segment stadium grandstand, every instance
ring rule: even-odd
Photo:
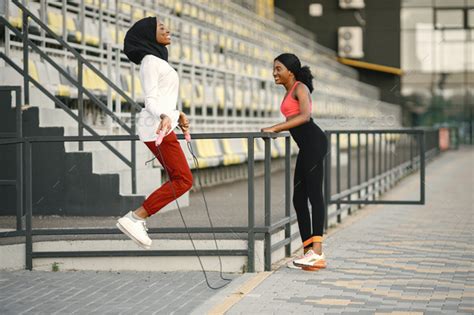
[[[319,45],[314,35],[298,26],[288,17],[275,11],[270,15],[259,14],[231,1],[137,0],[63,0],[19,1],[36,17],[24,22],[21,8],[13,1],[2,1],[0,14],[8,22],[1,35],[0,86],[22,86],[29,81],[29,100],[22,99],[31,134],[77,135],[84,134],[114,135],[129,134],[134,130],[133,117],[139,106],[143,106],[142,91],[138,77],[138,67],[130,63],[122,51],[125,33],[134,22],[146,16],[156,16],[170,28],[173,40],[169,48],[170,62],[178,72],[180,79],[179,109],[188,114],[192,124],[192,133],[201,132],[253,131],[282,120],[278,105],[285,91],[273,83],[272,70],[273,58],[283,52],[292,52],[301,57],[302,63],[310,66],[315,77],[315,90],[313,94],[313,116],[323,128],[352,128],[372,126],[400,127],[401,107],[381,101],[379,89],[360,81],[356,70],[339,63],[335,52]],[[91,174],[101,174],[100,181],[119,187],[117,193],[112,186],[110,196],[116,203],[107,204],[110,212],[114,206],[125,210],[156,188],[156,179],[163,177],[158,163],[145,164],[152,156],[145,146],[137,145],[135,155],[131,156],[130,143],[120,142],[110,144],[87,142],[82,144],[66,142],[59,150],[65,151],[48,163],[65,163],[63,174],[67,172],[67,163],[91,159]],[[246,141],[237,139],[194,140],[200,166],[204,171],[219,168],[220,181],[240,178],[238,166],[245,163],[247,155]],[[69,196],[70,214],[82,213],[85,201],[78,195],[77,207],[73,206],[73,197]],[[61,213],[56,199],[50,204],[35,205],[41,211]],[[275,159],[284,155],[284,143],[275,140],[272,155]],[[25,54],[21,30],[27,24],[31,45]],[[45,180],[50,176],[53,185],[56,178],[48,171],[37,170],[44,181],[36,186],[46,186]],[[129,161],[136,163],[137,188],[133,188]],[[263,141],[257,141],[256,160],[263,160]],[[82,189],[94,189],[93,179],[84,179]],[[95,214],[105,203],[86,205]],[[21,73],[27,55],[28,81]],[[7,212],[14,213],[14,205],[12,201]],[[33,194],[41,196],[40,187]],[[189,162],[193,169],[192,157],[188,156]]]

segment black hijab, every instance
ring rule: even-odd
[[[129,59],[129,60],[138,65],[146,55],[150,54],[166,61],[168,61],[168,49],[163,45],[156,41],[157,17],[146,17],[136,22],[127,32],[124,41],[124,52]]]

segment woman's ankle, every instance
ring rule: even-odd
[[[145,219],[149,216],[147,211],[142,207],[139,208],[134,211],[133,210],[133,215],[141,219]]]
[[[314,253],[318,254],[316,255],[321,255],[322,253],[322,243],[313,243],[313,248],[312,248]]]

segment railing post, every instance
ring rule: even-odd
[[[378,164],[378,175],[381,175],[382,173],[382,161],[383,157],[382,144],[382,133],[379,133],[379,138],[378,136],[379,142],[379,146],[378,144],[379,150],[379,154],[378,159],[379,157]],[[378,184],[378,192],[377,196],[380,196],[382,193],[382,177],[379,177]]]
[[[395,140],[394,134],[390,134],[389,143],[389,167],[392,171],[394,169],[395,165],[395,158],[394,160],[395,154]],[[392,180],[391,181],[391,186],[392,188],[396,180],[396,176],[394,172],[393,172],[391,176]]]
[[[338,195],[341,191],[340,174],[340,134],[341,133],[337,132],[336,136],[336,191]],[[341,215],[340,210],[341,206],[339,202],[336,203],[337,207],[337,223],[341,223]]]
[[[83,136],[83,122],[84,124],[83,117],[83,88],[84,90],[83,83],[83,64],[81,60],[78,60],[78,113],[78,134],[79,136]],[[83,151],[84,147],[83,146],[83,142],[79,140],[79,151]]]
[[[107,65],[106,63],[107,70],[107,74],[109,78],[112,78],[112,64],[113,60],[112,55],[112,44],[108,43],[106,45],[106,49],[107,53],[106,55]],[[113,100],[111,86],[107,84],[107,108],[111,111],[109,112],[113,112]],[[110,132],[111,132],[113,126],[113,122],[112,118],[108,115],[106,117],[106,125],[109,133]],[[118,84],[119,80],[119,78],[118,74],[115,74],[115,84]],[[119,93],[114,92],[116,98],[117,97],[121,97],[117,94]]]
[[[360,157],[361,153],[361,139],[359,131],[357,134],[357,185],[361,185],[361,161]],[[361,197],[361,192],[359,188],[358,193],[358,198],[360,201]],[[359,209],[361,206],[363,205],[359,205]]]
[[[271,138],[267,137],[264,138],[265,146],[264,174],[264,220],[265,228],[269,229],[271,225]],[[265,243],[264,250],[265,251],[264,256],[265,271],[271,271],[271,234],[268,230],[265,234],[265,238],[264,243]]]
[[[32,270],[33,265],[32,262],[32,151],[31,144],[28,140],[24,142],[25,148],[25,185],[26,207],[26,220],[25,243],[25,268],[28,270]]]
[[[381,134],[381,148],[382,152],[381,154],[382,160],[380,165],[382,166],[381,169],[380,174],[384,174],[386,170],[386,135],[383,131]],[[385,176],[381,178],[381,193],[383,193],[384,192],[386,188],[387,180]]]
[[[136,162],[136,141],[132,141],[131,144],[131,177],[132,193],[135,194],[137,193]],[[136,125],[135,119],[136,117],[135,107],[134,104],[130,104],[131,116],[131,123],[132,135],[135,135]],[[132,99],[135,100],[135,65],[133,64],[131,65],[132,77]]]
[[[255,223],[255,201],[254,178],[254,138],[251,136],[247,138],[248,148],[248,246],[248,272],[255,272],[255,235],[254,231]]]
[[[6,25],[4,27],[5,48],[5,54],[7,57],[11,57],[10,52],[10,31]],[[10,1],[4,1],[5,17],[6,20],[9,21],[10,15]]]
[[[291,169],[291,139],[288,135],[285,139],[285,217],[289,219],[291,216],[291,185],[290,187],[291,175],[290,173]],[[292,252],[291,247],[291,219],[285,227],[285,239],[290,239],[289,243],[285,247],[285,253],[286,257],[290,257]]]
[[[372,148],[373,152],[372,153],[372,177],[374,178],[377,176],[376,171],[376,134],[374,131],[372,134],[372,141],[373,139]],[[374,179],[372,186],[372,190],[371,194],[372,196],[372,200],[375,200],[376,196],[376,188],[375,190],[376,185],[376,181]]]
[[[365,151],[365,179],[367,183],[369,180],[369,134],[368,131],[365,135],[366,140]],[[369,191],[369,186],[367,185],[365,189],[365,199],[369,200],[368,199]]]
[[[84,49],[85,43],[85,0],[80,0],[80,8],[79,13],[80,13],[79,17],[80,25],[79,24],[81,35],[81,45],[82,45],[81,49]]]
[[[30,104],[29,77],[29,52],[28,45],[29,29],[28,16],[26,12],[22,10],[22,14],[23,22],[22,20],[23,40],[23,63],[24,77],[23,75],[24,102],[25,106]]]
[[[325,224],[324,222],[325,231],[327,231],[328,227],[329,205],[331,201],[331,146],[331,139],[332,137],[330,132],[326,130],[326,134],[328,141],[328,151],[325,160],[324,164],[325,168],[324,181],[324,193],[325,201],[324,203],[325,207],[324,212],[325,210]]]
[[[24,160],[23,153],[23,144],[21,143],[16,145],[17,156],[16,171],[16,203],[17,207],[16,216],[16,230],[23,230],[23,221],[22,223],[24,212],[24,187],[23,176],[24,178],[23,167]],[[16,135],[19,140],[23,138],[22,121],[21,98],[21,88],[19,87],[14,89],[15,93],[16,103]]]
[[[68,34],[67,29],[67,0],[62,0],[62,10],[61,8],[62,14],[62,26],[63,34],[62,39],[65,41],[67,41]]]
[[[420,150],[420,204],[425,204],[425,131],[421,131],[418,135],[418,138]]]
[[[348,144],[347,154],[348,158],[347,159],[347,189],[350,189],[351,187],[351,171],[352,173],[351,166],[351,158],[352,152],[351,145],[352,145],[351,141],[351,137],[352,133],[349,131],[347,134],[347,146]],[[348,214],[351,215],[352,211],[352,205],[349,204],[348,207]],[[349,200],[351,200],[351,194],[349,194],[348,199]]]
[[[116,46],[115,53],[115,71],[117,78],[117,82],[120,82],[120,48],[119,50]],[[117,97],[115,99],[115,113],[121,114],[121,98],[116,92]],[[120,120],[120,115],[119,118]]]

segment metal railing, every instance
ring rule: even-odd
[[[24,101],[25,105],[30,103],[29,82],[33,84],[44,94],[63,110],[78,123],[78,136],[84,135],[84,129],[92,135],[98,137],[99,135],[93,128],[85,123],[83,115],[83,107],[84,95],[88,96],[95,104],[109,116],[130,135],[135,135],[136,123],[136,111],[141,111],[141,106],[139,105],[119,87],[105,76],[103,73],[87,60],[75,49],[68,44],[64,39],[57,35],[45,24],[22,4],[17,0],[11,0],[12,3],[20,8],[22,12],[22,19],[23,23],[21,32],[9,23],[4,17],[0,15],[0,24],[4,25],[23,41],[23,70],[18,66],[4,53],[0,51],[0,58],[4,59],[6,63],[22,75],[24,80],[23,85]],[[63,102],[29,74],[29,49],[30,47],[78,89],[78,116]],[[124,122],[113,112],[95,95],[90,91],[84,87],[83,76],[83,69],[85,65],[96,75],[110,88],[123,98],[130,104],[131,112],[131,125],[130,127]],[[69,51],[77,60],[78,66],[78,76],[77,80],[47,54],[36,44],[29,37],[29,17],[47,34],[56,40],[61,46]],[[110,151],[127,165],[131,168],[131,186],[132,193],[136,193],[136,151],[135,142],[131,142],[131,156],[130,160],[111,145],[104,140],[99,141]],[[83,151],[83,144],[81,140],[79,143],[79,150]]]
[[[425,169],[426,161],[439,153],[438,143],[439,134],[438,129],[426,129],[368,130],[331,130],[326,132],[330,143],[327,161],[333,161],[331,147],[335,145],[335,187],[336,193],[332,194],[333,173],[329,162],[326,164],[325,175],[325,198],[328,205],[336,204],[336,210],[330,214],[326,212],[326,220],[325,225],[327,229],[329,219],[336,216],[339,224],[344,210],[351,214],[352,207],[370,204],[411,204],[416,205],[425,203]],[[419,168],[419,200],[381,200],[376,198],[382,193],[395,184],[400,178]],[[343,152],[347,158],[345,173],[346,181],[344,189],[342,187],[341,157]],[[344,143],[340,137],[345,137]],[[343,144],[344,150],[340,149]]]
[[[255,272],[255,243],[257,234],[264,234],[265,256],[264,260],[265,270],[271,270],[271,256],[272,252],[284,246],[286,255],[291,255],[291,241],[298,237],[298,233],[291,233],[291,224],[296,221],[296,215],[290,213],[290,169],[291,145],[289,133],[274,135],[263,133],[221,133],[217,134],[193,134],[193,139],[247,139],[248,149],[248,226],[232,227],[214,227],[214,229],[193,227],[188,228],[190,233],[246,233],[248,237],[248,250],[198,250],[199,255],[214,256],[218,255],[237,256],[248,256],[248,272]],[[32,270],[34,258],[73,257],[143,256],[176,256],[189,255],[190,251],[178,250],[126,251],[65,251],[41,252],[33,251],[33,236],[40,235],[50,235],[121,234],[117,229],[107,228],[69,229],[33,229],[32,224],[33,213],[32,194],[32,148],[34,144],[58,142],[101,141],[138,141],[138,136],[69,136],[27,137],[12,139],[1,140],[0,145],[21,145],[24,151],[25,169],[22,169],[22,162],[17,165],[24,176],[16,179],[17,194],[25,196],[25,202],[17,205],[18,220],[22,220],[20,214],[25,213],[25,219],[26,225],[24,230],[20,228],[16,231],[0,233],[0,237],[25,236],[26,254],[26,268]],[[277,222],[271,222],[271,138],[285,137],[285,217]],[[265,199],[264,208],[265,222],[264,226],[256,226],[255,222],[254,147],[256,138],[263,138],[265,145],[264,173],[265,181]],[[187,229],[178,227],[167,227],[169,228],[150,229],[149,233],[185,233]],[[271,243],[272,233],[281,228],[285,228],[285,239],[275,244]],[[184,138],[180,134],[179,139]]]
[[[424,175],[425,157],[438,153],[436,141],[437,130],[424,130],[402,129],[400,130],[335,130],[327,131],[328,139],[336,138],[336,194],[331,194],[332,168],[333,152],[327,155],[324,165],[326,174],[324,185],[326,204],[326,219],[337,215],[337,221],[341,222],[342,211],[346,210],[350,213],[352,205],[380,203],[397,204],[424,204]],[[214,256],[218,255],[233,256],[246,256],[248,260],[247,271],[255,272],[255,250],[257,235],[263,235],[264,249],[264,270],[272,270],[272,253],[285,246],[285,255],[289,257],[292,253],[291,242],[299,237],[299,233],[292,230],[291,225],[296,222],[296,214],[291,212],[291,140],[288,133],[272,134],[255,132],[253,133],[232,133],[194,134],[193,139],[247,139],[248,149],[247,169],[248,173],[247,191],[248,197],[247,211],[248,221],[247,226],[217,227],[213,229],[205,227],[189,227],[189,233],[245,233],[247,237],[247,249],[199,250],[199,255]],[[138,141],[138,136],[123,136],[80,136],[18,137],[14,139],[0,140],[0,145],[15,145],[22,148],[25,170],[21,163],[17,163],[18,172],[16,181],[9,180],[7,184],[16,185],[19,201],[23,195],[26,201],[17,204],[17,221],[21,220],[24,212],[26,225],[24,230],[17,223],[17,231],[5,232],[0,233],[0,237],[25,236],[26,260],[26,269],[32,269],[34,258],[79,257],[164,256],[182,256],[195,255],[191,252],[182,250],[122,251],[33,251],[33,236],[46,235],[100,235],[121,234],[116,228],[61,228],[37,229],[32,227],[33,212],[32,195],[32,147],[41,143],[92,141]],[[272,222],[271,155],[271,138],[285,137],[285,195],[284,216],[276,222]],[[420,200],[387,202],[376,198],[403,175],[415,170],[420,167]],[[256,225],[254,174],[255,158],[255,142],[256,138],[263,138],[265,144],[264,151],[264,225]],[[343,191],[341,185],[341,156],[347,153],[347,187]],[[178,227],[151,228],[149,233],[185,233],[186,229]],[[357,172],[357,182],[353,183],[351,160],[353,156],[352,150],[356,150]],[[358,141],[351,144],[351,137],[347,137],[347,148],[341,148],[340,136],[345,135],[355,135]],[[272,234],[284,230],[284,239],[272,244]],[[365,180],[362,179],[361,158],[363,149],[365,158]],[[337,212],[329,213],[329,204],[337,204]],[[426,152],[425,140],[428,136],[432,139]],[[365,144],[361,142],[362,136],[366,139]],[[327,219],[324,225],[328,228]],[[184,138],[179,134],[178,139]],[[392,145],[396,148],[393,152]]]

